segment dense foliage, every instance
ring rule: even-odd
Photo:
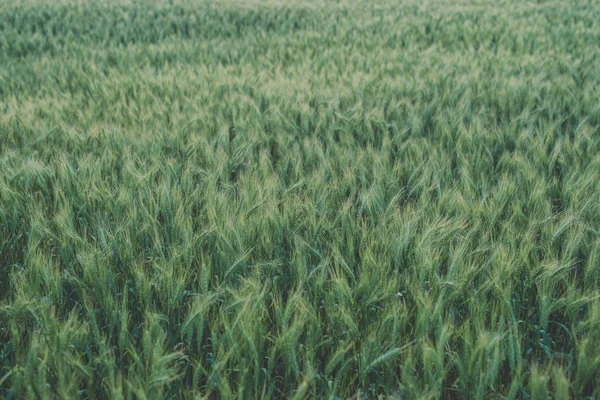
[[[390,396],[394,398],[599,398],[600,382],[600,3],[593,1],[366,1],[129,1],[20,0],[0,2],[0,398],[337,398]]]

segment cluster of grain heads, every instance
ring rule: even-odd
[[[598,5],[587,2],[533,4],[513,1],[408,2],[254,1],[183,2],[112,0],[96,4],[72,0],[0,3],[0,398],[331,398],[594,398],[600,396],[600,207],[600,108],[596,97],[600,83]]]

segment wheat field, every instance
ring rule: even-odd
[[[0,1],[0,398],[11,399],[543,399],[600,398],[600,3],[596,1],[368,0],[215,0],[6,0]]]

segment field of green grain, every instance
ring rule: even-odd
[[[596,1],[388,0],[216,0],[1,0],[0,5],[0,398],[11,399],[357,399],[578,399],[600,398],[600,3]]]

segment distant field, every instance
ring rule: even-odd
[[[487,399],[600,398],[600,1],[391,1],[250,1],[0,0],[0,399],[316,398]]]

